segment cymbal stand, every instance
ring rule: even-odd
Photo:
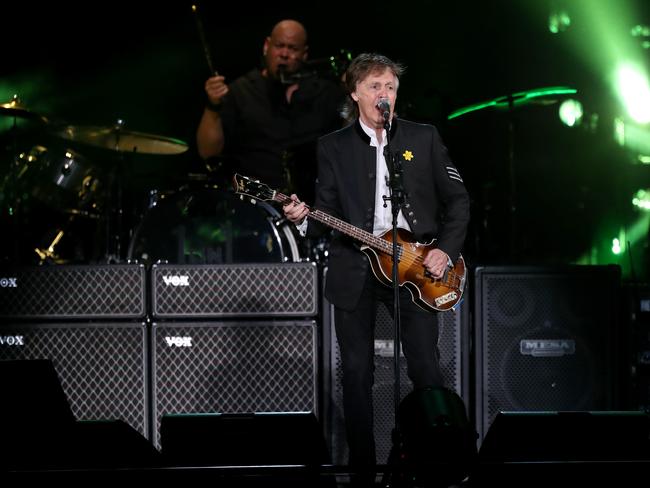
[[[120,149],[120,137],[124,122],[122,119],[118,119],[114,127],[115,135],[115,152],[117,155],[117,164],[113,165],[109,173],[105,214],[106,228],[106,252],[105,259],[107,263],[119,263],[122,259],[123,206],[123,189],[122,185],[125,163],[124,153]]]
[[[14,115],[11,130],[10,142],[11,152],[6,170],[3,168],[3,178],[0,186],[0,190],[2,194],[2,201],[0,201],[0,208],[2,218],[7,217],[11,229],[6,229],[10,235],[16,236],[23,234],[17,231],[17,225],[22,209],[22,205],[18,205],[16,191],[16,182],[17,178],[16,171],[18,164],[18,132],[17,117]],[[3,261],[16,262],[19,255],[19,248],[21,244],[21,239],[13,238],[12,241],[11,249],[7,249],[7,255],[0,256]]]
[[[510,256],[514,258],[518,258],[518,251],[516,243],[517,233],[517,222],[518,218],[517,214],[516,175],[515,146],[515,128],[514,99],[512,95],[508,95],[508,154],[507,158],[508,166],[508,206],[509,228],[509,246]]]

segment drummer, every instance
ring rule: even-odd
[[[211,76],[205,83],[207,102],[197,130],[197,147],[200,157],[207,161],[218,156],[235,163],[225,171],[231,174],[234,170],[258,179],[279,190],[301,194],[308,201],[313,201],[315,177],[315,142],[318,137],[341,127],[344,122],[338,112],[344,101],[344,92],[339,82],[327,79],[305,69],[308,55],[307,33],[305,27],[296,20],[283,20],[275,25],[263,44],[263,65],[248,72],[231,83],[226,83],[226,77],[219,75]]]

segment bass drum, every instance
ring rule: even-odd
[[[150,265],[159,262],[173,264],[209,264],[295,262],[300,260],[295,227],[285,220],[275,208],[264,202],[241,198],[233,192],[207,187],[158,194],[154,192],[147,211],[133,234],[128,251],[128,259]]]

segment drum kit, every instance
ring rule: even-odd
[[[4,134],[0,131],[0,164],[0,220],[5,238],[0,249],[2,262],[12,265],[140,262],[147,265],[159,262],[178,264],[198,263],[203,264],[300,261],[301,255],[295,230],[276,209],[267,204],[239,199],[223,181],[216,181],[209,172],[191,175],[170,183],[170,188],[133,187],[130,172],[144,157],[154,161],[187,155],[188,145],[179,139],[125,129],[122,120],[112,126],[85,126],[54,124],[46,117],[30,109],[15,95],[10,101],[0,104],[0,124],[8,121],[11,126]]]

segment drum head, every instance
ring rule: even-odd
[[[235,192],[210,188],[202,188],[163,194],[152,205],[135,231],[129,247],[128,258],[146,264],[161,262],[176,264],[260,263],[294,261],[300,261],[294,226],[283,220],[278,211],[264,202],[256,202],[249,199],[242,200]]]

